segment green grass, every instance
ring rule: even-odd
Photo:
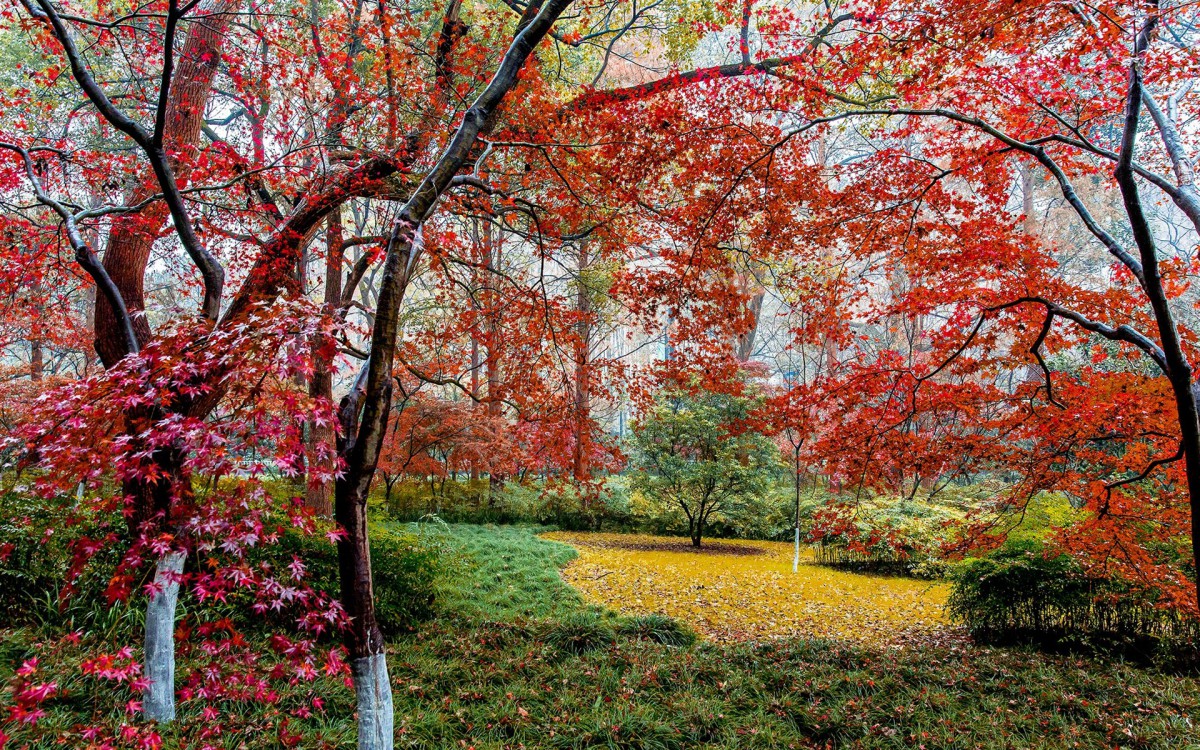
[[[447,562],[447,573],[439,589],[438,610],[442,616],[468,622],[509,622],[522,619],[560,617],[586,608],[579,595],[561,580],[558,570],[577,556],[575,550],[568,545],[539,538],[536,534],[546,529],[524,526],[482,526],[459,524],[437,527],[422,524],[423,533],[444,533],[451,553]]]
[[[449,553],[435,619],[391,644],[390,668],[394,686],[398,747],[427,748],[832,748],[960,750],[1145,748],[1200,749],[1200,686],[1196,679],[1136,669],[1119,663],[1051,656],[1030,651],[936,647],[881,653],[810,641],[730,646],[707,644],[667,646],[655,640],[682,643],[663,622],[635,622],[591,609],[559,579],[558,569],[575,555],[571,547],[537,538],[537,528],[452,526],[441,529]],[[285,746],[276,726],[286,716],[297,748],[352,747],[354,734],[351,693],[339,680],[325,679],[286,687],[275,704],[231,703],[222,707],[222,734],[209,740],[216,747],[275,748]],[[64,746],[55,741],[91,714],[119,724],[126,695],[117,690],[102,691],[72,680],[73,698],[53,704],[32,747]],[[199,747],[198,732],[213,725],[199,716],[198,707],[184,704],[180,723],[165,736],[165,747]],[[32,649],[35,638],[27,631],[0,653],[8,661]],[[325,712],[303,720],[295,714],[318,695],[326,702]],[[79,656],[44,662],[65,669]]]

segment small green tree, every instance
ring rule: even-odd
[[[687,519],[688,533],[694,547],[700,547],[706,530],[714,521],[734,518],[770,489],[772,477],[779,468],[778,448],[766,435],[745,428],[745,420],[757,402],[756,398],[703,391],[695,392],[677,389],[663,392],[652,407],[633,428],[633,487],[659,503],[677,507]]]

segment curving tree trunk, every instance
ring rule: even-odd
[[[385,642],[376,618],[369,542],[367,504],[370,481],[369,474],[364,478],[364,467],[369,464],[372,472],[378,459],[378,445],[372,454],[356,449],[358,439],[366,438],[365,448],[371,449],[371,434],[361,434],[356,423],[360,398],[364,395],[366,366],[349,395],[342,402],[340,415],[344,436],[339,447],[343,456],[355,458],[335,483],[335,519],[345,533],[337,544],[342,607],[351,621],[343,637],[350,659],[353,684],[358,705],[359,750],[390,750],[393,746],[393,715],[391,690],[387,672]],[[389,386],[380,396],[385,415],[390,407],[391,391]]]
[[[335,515],[346,535],[338,544],[342,604],[352,621],[344,636],[350,658],[359,710],[359,750],[390,750],[393,746],[391,689],[387,679],[384,642],[375,618],[367,520],[367,499],[387,431],[392,395],[393,367],[400,321],[400,305],[422,259],[424,249],[419,230],[466,161],[479,136],[508,92],[512,89],[526,60],[571,0],[551,0],[543,5],[535,0],[528,4],[516,35],[491,81],[463,116],[460,125],[439,158],[403,206],[389,238],[370,343],[370,356],[349,395],[342,402],[339,417],[345,437],[341,449],[346,469],[335,485]]]

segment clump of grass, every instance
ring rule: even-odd
[[[561,651],[576,654],[582,654],[599,649],[612,647],[616,640],[616,633],[611,625],[596,615],[582,612],[570,614],[551,624],[546,633],[545,640],[548,645]]]
[[[676,647],[685,647],[693,645],[697,638],[694,632],[674,618],[658,614],[622,618],[618,623],[617,630],[619,635],[635,639]]]

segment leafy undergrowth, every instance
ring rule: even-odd
[[[13,734],[6,740],[0,733],[0,748],[84,748],[102,750],[113,748],[165,749],[272,748],[308,748],[324,750],[354,746],[353,696],[343,678],[320,669],[312,676],[301,677],[282,659],[271,656],[256,658],[246,646],[271,654],[271,647],[262,635],[229,627],[225,645],[209,653],[184,648],[177,651],[177,685],[180,689],[176,722],[162,727],[147,723],[141,718],[141,690],[135,685],[140,673],[141,633],[139,613],[131,613],[123,627],[105,633],[85,629],[66,637],[32,629],[0,630],[0,675],[9,685],[14,668],[33,669],[29,682],[53,687],[51,697],[40,705],[35,715],[24,717],[5,728]],[[240,659],[244,668],[234,675],[223,673],[221,681],[191,680],[216,659]],[[0,693],[0,704],[7,708],[13,696]]]
[[[573,548],[535,535],[543,529],[453,526],[444,531],[453,556],[439,595],[438,616],[419,631],[392,641],[390,667],[395,692],[397,748],[622,748],[626,749],[743,748],[979,749],[1155,748],[1189,750],[1200,748],[1200,682],[1114,663],[1053,657],[1033,652],[932,646],[889,652],[819,641],[789,640],[760,643],[691,643],[686,630],[664,617],[619,617],[591,606],[561,580],[558,569],[576,556]],[[293,681],[283,676],[266,696],[220,703],[216,716],[205,716],[196,700],[182,703],[180,722],[162,733],[163,748],[352,748],[355,734],[350,692],[339,678]],[[70,678],[60,683],[70,696],[50,703],[39,733],[12,739],[8,747],[86,747],[71,727],[95,718],[133,729],[141,725],[125,703],[134,698],[126,685],[93,685],[95,678]],[[38,649],[36,633],[26,631],[0,648],[5,667],[41,650],[42,678],[63,678],[61,670],[81,653]],[[115,747],[146,747],[143,734],[132,732]]]
[[[685,539],[611,534],[552,533],[545,537],[574,545],[580,556],[564,570],[563,577],[590,601],[631,615],[662,614],[685,621],[711,640],[730,641],[779,637],[829,638],[869,646],[878,646],[953,637],[943,610],[948,592],[946,585],[904,578],[856,574],[810,563],[806,550],[797,573],[792,574],[793,546],[784,543],[730,540],[708,542],[697,551]]]

